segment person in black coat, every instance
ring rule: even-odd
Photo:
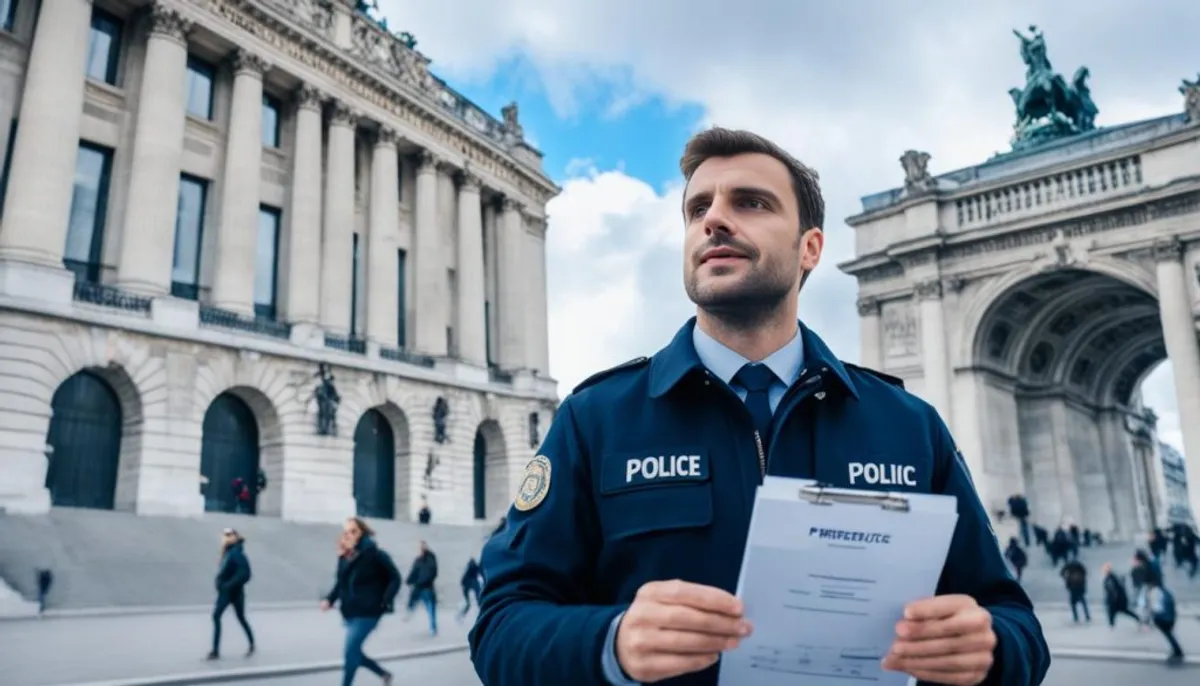
[[[249,645],[246,655],[251,656],[255,650],[255,638],[245,615],[245,587],[251,578],[251,567],[244,551],[244,539],[235,529],[227,528],[222,531],[222,555],[215,581],[217,596],[212,616],[213,625],[212,648],[206,659],[214,660],[219,658],[223,614],[231,605],[239,623],[244,631]]]
[[[471,607],[471,597],[473,593],[475,605],[478,606],[482,583],[482,570],[475,558],[471,558],[468,562],[460,582],[463,594],[464,604],[459,614],[460,619],[466,616]]]
[[[1016,579],[1019,583],[1022,579],[1023,571],[1028,563],[1028,556],[1016,537],[1011,537],[1004,554],[1006,559],[1010,562],[1015,572]]]
[[[414,560],[406,581],[411,588],[406,619],[410,616],[418,602],[423,603],[429,618],[431,634],[437,635],[438,631],[437,622],[437,599],[434,585],[438,574],[438,567],[436,555],[431,551],[426,542],[422,540],[419,545],[419,554]]]
[[[380,677],[384,684],[392,684],[392,674],[363,652],[363,645],[378,624],[383,614],[392,613],[395,598],[400,588],[400,574],[389,555],[375,543],[372,530],[361,518],[352,517],[346,521],[339,543],[339,553],[335,586],[321,603],[321,611],[327,611],[335,604],[339,605],[346,629],[346,635],[342,685],[351,686],[358,668],[363,667]]]
[[[1115,626],[1116,615],[1123,614],[1129,616],[1141,625],[1142,619],[1130,609],[1130,599],[1123,579],[1113,571],[1111,563],[1105,563],[1102,568],[1103,578],[1104,600],[1110,627]]]

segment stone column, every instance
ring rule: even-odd
[[[372,152],[367,257],[366,294],[367,299],[366,330],[368,338],[377,344],[390,347],[396,346],[398,335],[398,260],[396,248],[396,238],[399,232],[399,172],[395,130],[381,127]]]
[[[1172,366],[1183,439],[1183,450],[1189,476],[1188,487],[1190,504],[1193,512],[1200,513],[1200,479],[1193,475],[1200,475],[1200,410],[1200,344],[1197,340],[1197,332],[1188,297],[1187,275],[1183,263],[1183,246],[1177,238],[1155,244],[1155,256],[1157,260],[1157,283],[1161,318],[1167,354]]]
[[[60,268],[71,207],[85,87],[85,66],[92,6],[91,0],[44,0],[29,56],[19,114],[19,125],[13,147],[3,220],[0,224],[0,259]]]
[[[213,277],[212,302],[217,307],[247,315],[253,315],[258,215],[260,203],[260,184],[262,160],[262,114],[263,76],[269,66],[262,58],[239,48],[232,57],[234,81],[223,171],[221,210],[216,239],[216,266]]]
[[[414,236],[415,248],[415,277],[414,300],[416,308],[414,347],[417,352],[435,356],[447,355],[445,309],[443,295],[446,276],[444,262],[441,258],[442,241],[437,229],[437,158],[430,151],[422,151],[418,158]]]
[[[331,331],[341,334],[349,333],[352,292],[353,240],[355,221],[355,137],[358,117],[346,104],[335,101],[332,106],[326,154],[324,219],[322,242],[321,288],[321,324]]]
[[[296,91],[296,114],[290,195],[286,290],[284,300],[284,319],[295,324],[316,324],[319,318],[321,283],[315,276],[321,273],[322,145],[321,95],[316,89],[306,84]]]
[[[926,399],[939,413],[947,426],[952,426],[951,413],[950,393],[945,325],[942,298],[942,286],[940,280],[933,279],[917,284],[915,293],[920,302],[924,388]]]
[[[498,362],[501,367],[507,369],[521,369],[526,366],[525,353],[527,347],[525,325],[525,316],[529,305],[525,286],[527,277],[523,263],[524,221],[522,216],[523,206],[509,197],[504,199],[497,226],[498,300],[499,357]]]
[[[153,8],[137,108],[132,148],[132,163],[128,186],[128,199],[121,236],[117,270],[118,284],[125,289],[157,295],[166,294],[170,291],[178,203],[180,171],[185,124],[185,97],[187,50],[186,34],[191,25],[174,11],[157,4]]]
[[[858,300],[857,305],[860,321],[861,346],[860,355],[861,364],[865,367],[882,371],[883,365],[881,330],[881,304],[877,298],[867,297]]]
[[[487,358],[485,322],[485,273],[483,243],[483,228],[480,179],[468,171],[464,171],[461,176],[458,194],[458,252],[457,256],[458,294],[459,300],[457,309],[458,317],[456,328],[458,332],[460,357],[467,362],[485,367]]]

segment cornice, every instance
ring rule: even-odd
[[[178,11],[191,17],[220,20],[239,31],[249,35],[290,59],[333,81],[355,97],[383,110],[408,127],[438,141],[449,151],[461,155],[477,173],[481,172],[509,186],[542,205],[561,190],[553,181],[518,161],[494,141],[437,111],[435,102],[395,79],[356,61],[350,53],[335,46],[329,38],[308,27],[300,27],[274,10],[251,0],[168,0]],[[307,82],[307,74],[294,74]]]

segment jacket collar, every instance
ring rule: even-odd
[[[661,397],[670,391],[691,373],[703,369],[703,365],[695,349],[693,341],[693,330],[696,324],[696,318],[692,317],[680,329],[669,344],[653,356],[650,363],[650,397],[655,398]],[[823,368],[828,370],[854,399],[858,399],[857,389],[843,364],[817,335],[800,322],[799,330],[803,343],[805,369],[810,370]]]

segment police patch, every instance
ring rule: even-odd
[[[523,479],[516,496],[514,503],[516,509],[523,512],[532,510],[541,504],[548,493],[551,479],[551,463],[545,456],[537,455],[526,466]]]

